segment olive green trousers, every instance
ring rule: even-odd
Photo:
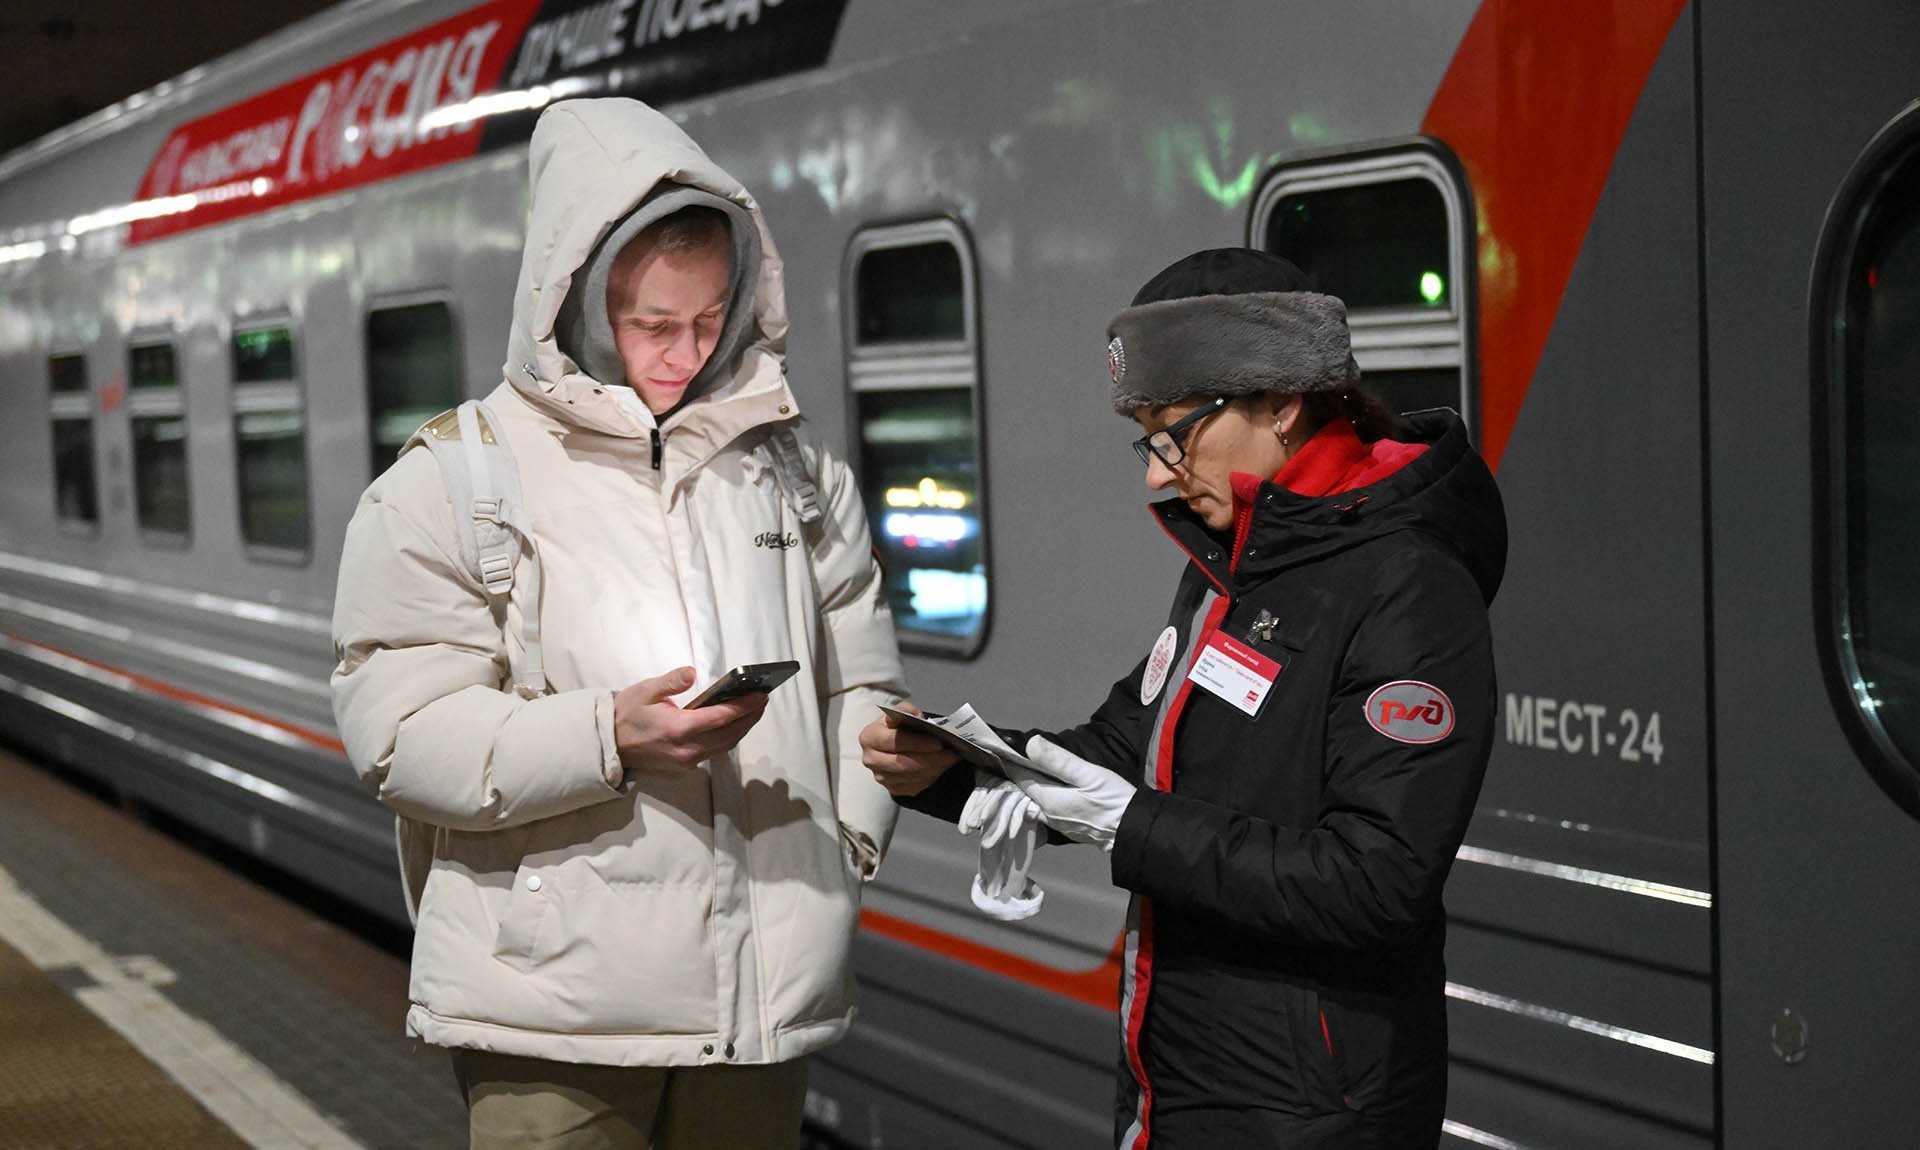
[[[468,1105],[471,1150],[794,1150],[799,1140],[806,1076],[804,1058],[766,1066],[620,1067],[576,1064],[458,1049],[453,1053],[455,1073]]]

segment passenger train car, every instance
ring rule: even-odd
[[[499,380],[527,197],[524,139],[540,106],[571,95],[620,92],[660,103],[761,198],[788,265],[792,382],[811,418],[858,463],[919,700],[1024,725],[1075,723],[1152,643],[1181,558],[1152,527],[1128,425],[1107,410],[1103,324],[1153,271],[1196,247],[1250,244],[1287,253],[1350,303],[1360,366],[1393,403],[1461,409],[1505,490],[1514,543],[1496,617],[1503,736],[1448,890],[1453,1074],[1446,1145],[1522,1148],[1898,1146],[1920,1131],[1920,1093],[1905,1082],[1920,1008],[1920,773],[1920,397],[1920,6],[1892,0],[1357,0],[1347,3],[844,0],[355,0],[0,158],[0,727],[10,737],[402,922],[390,819],[355,783],[330,722],[328,615],[342,534],[356,497],[422,419]],[[861,1022],[814,1070],[812,1120],[854,1146],[1099,1146],[1109,1141],[1122,900],[1093,851],[1043,851],[1044,913],[1008,926],[969,909],[972,846],[946,826],[909,814],[863,912]]]

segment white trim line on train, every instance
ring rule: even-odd
[[[1717,1058],[1713,1051],[1674,1040],[1579,1016],[1563,1011],[1489,992],[1449,981],[1446,985],[1447,996],[1458,1000],[1613,1040],[1634,1046],[1712,1066]]]
[[[142,634],[123,624],[111,623],[76,612],[0,593],[0,612],[11,612],[65,629],[101,638],[120,645],[141,648],[160,655],[197,664],[243,678],[271,683],[320,699],[331,700],[331,690],[327,681],[287,671],[271,664],[214,651],[188,643]]]
[[[185,767],[340,830],[383,844],[390,840],[386,828],[362,823],[284,786],[207,755],[183,748],[63,697],[0,674],[0,689],[70,720],[82,724]]]
[[[1489,1147],[1493,1150],[1532,1150],[1522,1144],[1474,1127],[1449,1119],[1442,1122],[1442,1130],[1444,1134],[1475,1145]]]
[[[276,625],[293,630],[330,638],[330,620],[325,616],[204,592],[183,590],[85,568],[36,559],[12,553],[0,552],[0,569],[77,586],[90,587],[128,597],[144,598],[171,606],[178,606],[239,619]]]
[[[1463,844],[1456,853],[1458,860],[1594,886],[1606,889],[1669,901],[1700,908],[1710,908],[1714,899],[1711,893],[1659,882],[1511,854]]]

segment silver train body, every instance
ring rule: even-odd
[[[811,418],[867,467],[877,530],[912,576],[900,593],[916,696],[1016,724],[1076,723],[1153,643],[1181,559],[1149,521],[1128,425],[1106,409],[1103,324],[1152,271],[1200,246],[1276,245],[1351,291],[1361,367],[1395,400],[1460,406],[1498,467],[1514,543],[1496,615],[1503,737],[1448,891],[1453,1070],[1446,1145],[1532,1148],[1894,1146],[1920,1128],[1920,1093],[1901,1085],[1920,1007],[1917,790],[1901,693],[1920,651],[1900,601],[1918,514],[1896,478],[1920,434],[1888,372],[1913,365],[1920,310],[1912,225],[1920,8],[1905,2],[1424,0],[1321,4],[619,0],[522,12],[513,72],[458,92],[474,115],[637,80],[594,70],[592,37],[717,47],[754,34],[762,72],[670,96],[664,105],[761,199],[787,261],[792,382]],[[0,160],[0,732],[402,922],[389,817],[353,780],[331,727],[328,620],[341,537],[356,498],[419,404],[372,393],[409,349],[438,348],[453,394],[481,395],[500,378],[527,199],[524,147],[508,144],[187,227],[214,180],[267,197],[254,167],[321,133],[391,127],[348,113],[216,154],[166,147],[178,128],[329,72],[350,57],[402,72],[402,41],[479,11],[459,1],[345,5]],[[1047,909],[1026,925],[994,924],[969,908],[970,843],[909,815],[866,906],[860,1024],[815,1067],[810,1114],[853,1146],[1107,1145],[1118,1030],[1111,1005],[1123,902],[1092,851],[1052,850],[1041,862]],[[384,89],[386,116],[444,105],[441,91]],[[200,202],[171,199],[194,163]],[[765,66],[804,39],[812,58]]]

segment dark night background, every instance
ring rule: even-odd
[[[79,0],[4,0],[0,5],[0,143],[1,155],[46,133],[331,6],[336,0]]]

